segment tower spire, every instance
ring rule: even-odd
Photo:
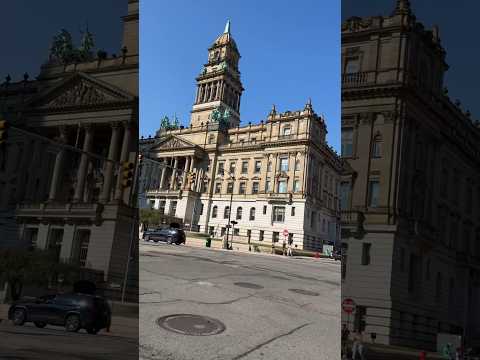
[[[225,26],[224,33],[229,34],[230,32],[230,20],[227,20],[227,22]]]

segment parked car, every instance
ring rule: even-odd
[[[185,243],[185,232],[181,229],[175,228],[169,227],[171,228],[165,228],[147,232],[144,236],[144,241],[152,241],[156,242],[160,241],[164,241],[170,244],[174,243],[178,245],[184,243]]]
[[[20,326],[27,322],[33,322],[39,329],[49,325],[64,326],[67,331],[74,332],[84,329],[90,334],[95,334],[102,329],[109,329],[111,321],[111,311],[110,307],[105,299],[101,297],[92,295],[74,293],[72,294],[63,294],[49,295],[27,300],[20,300],[12,304],[9,309],[8,317],[15,325]]]

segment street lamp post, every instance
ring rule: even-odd
[[[234,220],[231,220],[232,228],[231,242],[229,243],[231,243],[230,247],[231,247],[232,250],[233,248],[233,241],[234,231],[234,227],[237,223],[238,225],[238,222]]]

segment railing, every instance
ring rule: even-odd
[[[353,87],[367,84],[374,83],[374,72],[356,72],[358,73],[343,74],[342,77],[342,86],[347,87]]]
[[[358,224],[363,222],[364,218],[364,216],[362,212],[358,211],[341,211],[341,221],[342,225],[357,226]]]

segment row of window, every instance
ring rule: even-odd
[[[353,129],[349,128],[343,128],[341,136],[341,157],[352,157],[354,148],[353,143],[354,145],[354,134]],[[373,139],[371,149],[371,158],[382,158],[382,137],[380,134],[376,134]]]
[[[277,170],[284,172],[289,172],[289,156],[281,157],[279,159]],[[249,169],[249,160],[244,160],[241,164],[241,174],[247,174]],[[218,162],[217,175],[224,175],[225,171],[225,161]],[[261,173],[261,160],[255,160],[254,165],[254,173]],[[229,174],[235,174],[236,166],[236,161],[229,161]],[[295,168],[294,166],[295,171],[300,171],[300,161],[298,158],[295,162]],[[267,167],[267,172],[272,172],[272,163],[273,162],[269,161]]]
[[[275,242],[279,242],[280,237],[280,233],[276,231],[272,232],[272,242],[277,243]],[[259,230],[259,236],[258,240],[260,241],[264,241],[265,237],[265,231],[263,230]],[[213,236],[216,236],[215,230],[215,226],[210,226],[209,229],[209,234]],[[240,236],[240,229],[238,228],[234,228],[232,233],[236,236]],[[294,235],[293,233],[289,233],[288,237],[288,241],[289,243],[293,243],[293,239]],[[248,228],[246,231],[246,236],[250,239],[252,235],[252,231]],[[222,227],[221,229],[220,236],[223,237],[226,233],[226,227]]]
[[[272,221],[275,222],[283,223],[285,220],[286,207],[282,206],[274,206],[272,214]],[[256,208],[252,206],[249,211],[249,220],[251,221],[255,220]],[[241,220],[243,215],[243,207],[237,207],[236,214],[236,220]],[[224,209],[223,216],[224,219],[228,219],[230,216],[230,206],[226,206]],[[212,209],[211,218],[218,218],[218,206],[214,205]],[[291,207],[291,216],[295,216],[295,207]],[[267,207],[265,204],[263,207],[263,214],[266,215],[267,211]]]
[[[279,179],[276,183],[276,192],[281,193],[288,193],[288,179]],[[251,194],[258,194],[260,190],[260,185],[259,181],[253,181],[252,183]],[[238,193],[241,194],[246,194],[247,186],[247,182],[242,180],[239,184]],[[300,180],[296,179],[293,182],[293,192],[301,192],[301,185]],[[267,192],[272,192],[272,182],[269,177],[266,179],[264,191]],[[219,195],[222,191],[222,182],[216,182],[214,188],[214,193]],[[234,182],[228,182],[226,192],[228,194],[233,194],[234,190]]]

